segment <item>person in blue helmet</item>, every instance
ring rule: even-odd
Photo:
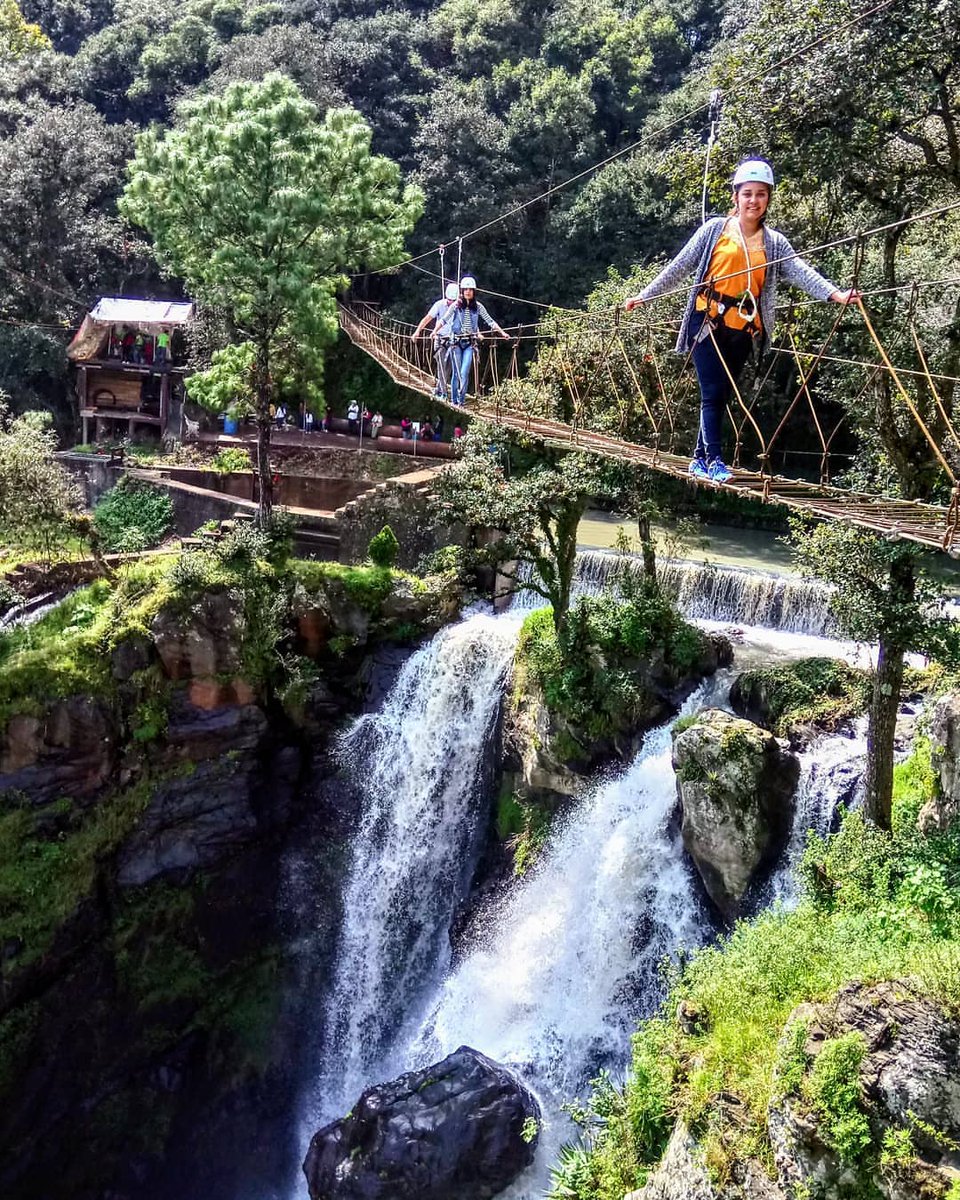
[[[435,301],[416,327],[412,335],[414,341],[421,335],[429,324],[433,321],[432,339],[435,359],[436,375],[436,385],[433,394],[438,398],[450,399],[450,372],[451,340],[449,330],[449,315],[459,297],[459,289],[456,283],[452,282],[446,285],[444,296]]]
[[[768,343],[774,324],[778,285],[781,281],[798,287],[816,299],[846,304],[860,299],[857,290],[840,290],[797,255],[785,235],[765,224],[774,185],[774,171],[767,159],[747,158],[737,166],[733,179],[733,206],[729,215],[708,220],[649,285],[624,303],[627,311],[674,289],[692,274],[694,278],[676,345],[677,353],[692,355],[701,395],[700,426],[689,473],[696,478],[723,484],[733,475],[721,457],[722,416],[732,394],[732,382],[738,379],[755,345],[759,351]]]
[[[467,275],[460,280],[460,296],[443,319],[448,324],[452,346],[451,350],[452,390],[451,398],[454,405],[463,406],[469,385],[475,346],[482,336],[480,329],[481,322],[492,332],[509,341],[509,336],[493,319],[482,304],[476,300],[476,281],[473,276]]]

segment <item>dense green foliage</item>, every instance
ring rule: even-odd
[[[399,543],[391,527],[387,524],[371,539],[368,549],[368,555],[372,563],[376,566],[386,568],[392,567],[395,563],[399,552]]]
[[[748,670],[739,677],[738,684],[745,692],[757,687],[764,696],[770,729],[778,736],[787,736],[794,727],[802,725],[815,725],[821,728],[835,728],[839,723],[863,712],[869,700],[870,683],[867,675],[837,659],[825,658],[809,658],[780,666]]]
[[[11,418],[4,393],[0,392],[0,539],[49,561],[65,549],[76,531],[76,518],[83,494],[71,475],[55,460],[56,438],[48,415],[32,411]]]
[[[800,1003],[825,999],[851,979],[870,981],[909,976],[950,1007],[960,1007],[960,829],[924,836],[917,831],[915,815],[933,785],[928,743],[920,742],[912,759],[896,767],[895,832],[881,832],[856,813],[848,814],[839,833],[823,838],[812,836],[803,864],[804,891],[796,909],[770,908],[752,921],[740,923],[721,943],[698,950],[674,979],[662,1015],[642,1024],[635,1042],[633,1067],[624,1089],[612,1102],[605,1084],[579,1115],[589,1135],[583,1146],[569,1150],[558,1171],[555,1195],[591,1200],[612,1200],[640,1184],[663,1150],[674,1116],[682,1116],[706,1145],[708,1165],[723,1178],[733,1157],[753,1154],[769,1162],[766,1111],[777,1090],[788,1090],[800,1080],[789,1059],[778,1060],[778,1044],[789,1014]],[[883,1148],[869,1143],[856,1096],[833,1085],[848,1070],[858,1048],[846,1040],[835,1047],[807,1085],[809,1102],[823,1111],[840,1153],[860,1162],[867,1173],[875,1169]],[[694,1017],[699,1033],[684,1034],[672,1019],[680,1003]],[[614,1103],[621,1118],[613,1125],[604,1120],[602,1110]]]
[[[169,494],[148,484],[141,483],[128,476],[123,476],[114,487],[101,498],[94,511],[93,521],[103,547],[109,551],[136,552],[158,545],[173,523],[173,505]]]
[[[382,268],[401,258],[404,238],[421,212],[422,198],[416,187],[401,187],[399,169],[387,157],[371,154],[371,128],[354,110],[329,109],[323,117],[290,78],[271,72],[261,82],[232,84],[220,95],[206,95],[184,105],[176,128],[163,132],[155,127],[140,135],[120,211],[152,235],[159,263],[180,276],[194,297],[227,317],[237,344],[214,355],[207,373],[191,386],[193,398],[219,411],[251,403],[257,419],[260,521],[267,524],[271,507],[270,439],[272,408],[280,399],[280,381],[295,379],[300,395],[316,398],[325,346],[337,335],[335,292],[347,284],[347,271]],[[245,382],[232,394],[231,383],[239,375]]]
[[[98,294],[167,291],[143,242],[124,231],[115,206],[138,129],[171,127],[182,99],[214,102],[237,83],[254,83],[280,71],[323,115],[350,105],[370,124],[375,154],[387,156],[422,188],[426,207],[410,248],[425,252],[529,200],[524,210],[464,242],[462,264],[499,292],[577,307],[593,292],[598,308],[620,298],[695,226],[700,211],[705,103],[711,86],[724,89],[725,111],[709,172],[708,210],[724,211],[730,167],[747,151],[771,153],[780,179],[773,216],[802,246],[934,208],[954,197],[960,173],[956,152],[958,21],[952,5],[940,2],[919,9],[900,0],[858,21],[856,0],[825,8],[816,0],[740,5],[688,0],[557,0],[508,6],[501,0],[324,0],[318,3],[192,0],[114,5],[85,0],[4,0],[0,22],[0,256],[0,316],[0,375],[18,408],[44,401],[66,423],[70,397],[62,353],[66,333]],[[834,438],[834,449],[856,452],[856,478],[918,496],[943,488],[915,424],[904,420],[900,397],[881,378],[868,388],[857,365],[824,361],[814,383],[824,429],[848,409],[853,429]],[[958,217],[900,227],[867,242],[860,277],[866,287],[955,276]],[[873,303],[885,328],[912,312],[927,340],[934,370],[954,375],[960,350],[956,292],[943,286],[883,293]],[[374,281],[370,294],[417,318],[435,296],[436,284],[416,273]],[[760,407],[775,410],[795,394],[796,374],[785,359],[767,376]],[[784,442],[795,470],[818,443],[811,423],[796,413]],[[341,405],[356,381],[356,352],[341,348],[348,373],[332,366],[328,398]],[[849,283],[854,249],[847,243],[817,257],[816,266]],[[796,315],[801,337],[814,344],[833,318],[816,305]],[[870,345],[851,317],[840,330],[840,358],[858,359]],[[639,418],[593,396],[590,418],[609,428]],[[936,434],[945,428],[926,385],[917,387],[920,409]],[[497,298],[501,320],[531,322],[539,311]],[[598,337],[591,332],[573,358],[588,368],[598,363]],[[588,172],[575,186],[535,198],[580,171]],[[684,440],[695,416],[686,405],[677,434]],[[909,342],[898,346],[897,360],[916,367]],[[640,333],[635,367],[647,373]],[[674,315],[673,301],[657,310],[655,320]],[[373,372],[363,389],[389,386]],[[942,391],[949,413],[954,386],[947,380]],[[618,379],[627,369],[619,360],[608,363]],[[437,271],[437,256],[417,265]],[[308,381],[320,385],[314,360]],[[456,271],[451,248],[444,270]]]
[[[679,616],[675,609],[655,592],[620,600],[612,596],[579,598],[558,636],[549,608],[536,610],[525,620],[518,645],[514,692],[521,695],[532,682],[541,690],[550,712],[582,730],[587,737],[604,737],[616,728],[628,728],[649,700],[639,669],[650,655],[662,654],[665,662],[681,672],[688,671],[702,654],[702,635]]]
[[[487,548],[490,562],[528,564],[527,574],[511,573],[511,590],[530,590],[547,601],[558,633],[562,631],[570,603],[580,520],[590,500],[612,502],[629,494],[632,480],[628,470],[594,455],[548,452],[531,453],[528,440],[476,421],[458,444],[460,459],[438,479],[436,492],[449,517],[467,524],[495,528],[501,536]]]

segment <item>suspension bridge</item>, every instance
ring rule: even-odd
[[[690,481],[689,456],[676,453],[676,438],[690,436],[681,423],[682,393],[691,373],[680,371],[674,389],[667,389],[647,328],[608,313],[606,324],[597,331],[590,371],[564,353],[562,334],[536,335],[539,342],[549,341],[558,360],[553,365],[565,383],[563,402],[541,379],[523,389],[514,386],[524,378],[518,358],[518,340],[483,339],[474,361],[473,386],[468,396],[468,414],[522,432],[553,447],[590,452]],[[880,352],[879,363],[862,363],[873,381],[883,373],[902,394],[906,408],[924,435],[934,467],[942,472],[952,490],[949,503],[938,505],[851,490],[829,483],[832,449],[839,427],[825,428],[809,381],[819,362],[827,357],[829,338],[804,366],[792,331],[787,338],[796,357],[799,383],[792,401],[771,432],[762,430],[758,406],[759,386],[749,400],[736,388],[737,407],[727,411],[736,435],[732,479],[721,485],[696,482],[697,486],[723,487],[750,498],[787,507],[820,519],[845,522],[886,536],[906,539],[934,549],[960,553],[960,485],[943,447],[931,431],[879,341],[864,308],[860,309]],[[360,301],[343,301],[339,309],[340,326],[354,344],[376,361],[397,384],[443,405],[449,403],[437,395],[430,340],[412,339],[410,326],[387,317],[374,306]],[[804,406],[821,442],[820,482],[784,477],[769,469],[773,451],[799,407]],[[639,418],[649,436],[641,440],[585,426],[591,396],[602,386],[627,426],[626,413]],[[960,454],[960,440],[929,370],[925,380],[936,398],[937,427],[946,430],[954,462]],[[760,467],[754,471],[741,466],[748,438]]]

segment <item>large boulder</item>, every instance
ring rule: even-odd
[[[778,736],[789,738],[793,746],[805,744],[819,730],[834,732],[866,709],[869,699],[869,678],[867,674],[839,660],[823,657],[812,657],[785,664],[748,670],[740,674],[734,682],[730,694],[730,704],[737,714],[770,730]]]
[[[960,817],[960,693],[952,692],[940,697],[934,709],[930,727],[930,736],[936,762],[939,766],[939,794],[925,805],[918,816],[921,829],[943,831]]]
[[[770,732],[721,710],[707,710],[674,736],[673,760],[682,812],[682,835],[685,848],[693,860],[712,901],[729,922],[740,916],[747,892],[759,873],[773,862],[785,845],[792,819],[793,797],[799,776],[799,762],[795,755],[783,749]]]
[[[871,985],[851,983],[829,1003],[800,1005],[789,1017],[781,1047],[781,1077],[781,1095],[771,1106],[767,1122],[781,1185],[792,1193],[801,1188],[826,1200],[870,1193],[891,1200],[944,1196],[960,1177],[960,1162],[954,1149],[960,1140],[960,1023],[909,979]],[[852,1036],[857,1039],[856,1110],[844,1114],[847,1130],[855,1120],[869,1138],[858,1153],[842,1155],[813,1083],[819,1057]],[[903,1139],[908,1150],[883,1171],[876,1169],[880,1151],[891,1137]]]
[[[506,1069],[469,1047],[461,1047],[440,1063],[365,1091],[349,1115],[321,1129],[313,1136],[304,1165],[311,1200],[458,1200],[486,1200],[506,1188],[533,1160],[541,1113],[535,1099]]]

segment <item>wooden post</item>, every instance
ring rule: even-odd
[[[170,397],[170,378],[169,371],[166,370],[161,373],[160,388],[160,429],[161,439],[165,436],[167,423]]]

